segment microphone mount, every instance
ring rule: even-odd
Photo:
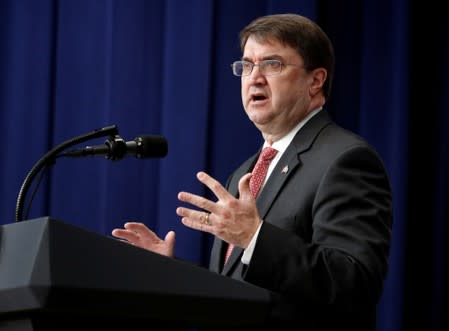
[[[120,160],[125,157],[125,156],[127,152],[127,148],[125,140],[118,135],[116,135],[106,140],[105,144],[109,149],[110,152],[106,155],[106,158],[114,161],[115,160]]]
[[[121,160],[127,156],[133,156],[139,159],[148,158],[160,158],[166,156],[168,148],[166,138],[156,135],[142,135],[135,138],[134,140],[128,141],[123,140],[118,134],[114,136],[110,136],[103,144],[99,145],[87,146],[83,148],[70,150],[58,155],[62,157],[78,157],[101,156],[113,161]]]

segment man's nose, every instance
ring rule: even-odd
[[[256,82],[265,81],[265,76],[261,74],[260,67],[259,65],[254,65],[252,72],[250,74],[250,80]]]

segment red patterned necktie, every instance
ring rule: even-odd
[[[271,161],[276,155],[278,151],[270,147],[265,147],[260,154],[252,172],[252,176],[249,183],[250,190],[253,196],[256,198],[265,179],[268,169],[269,165]],[[230,244],[229,243],[225,256],[224,264],[226,264],[232,252],[234,245]]]

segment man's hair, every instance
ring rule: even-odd
[[[303,58],[304,66],[307,71],[311,71],[317,68],[323,68],[327,70],[327,78],[323,86],[323,91],[326,101],[330,95],[334,71],[334,52],[332,43],[324,31],[314,22],[306,17],[295,14],[276,14],[274,15],[263,16],[254,20],[240,32],[240,46],[243,53],[248,38],[251,37],[262,42],[270,39],[274,39],[297,50],[298,54]]]

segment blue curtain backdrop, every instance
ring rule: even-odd
[[[166,158],[141,160],[130,158],[114,162],[102,158],[60,159],[53,165],[37,191],[27,217],[34,218],[47,215],[105,235],[128,220],[141,220],[162,235],[173,228],[177,233],[177,256],[194,263],[207,264],[211,237],[183,227],[175,213],[178,192],[182,190],[211,194],[194,179],[196,171],[205,170],[223,183],[232,170],[256,150],[263,140],[246,117],[241,105],[239,79],[231,75],[230,63],[240,57],[238,31],[251,20],[263,14],[295,12],[316,20],[334,41],[337,59],[333,94],[327,108],[337,122],[363,136],[380,151],[390,175],[394,194],[394,226],[390,268],[378,315],[378,330],[449,330],[449,320],[443,308],[449,304],[448,274],[449,70],[449,6],[445,0],[438,5],[425,2],[367,0],[363,1],[275,0],[184,0],[0,0],[0,130],[3,143],[0,166],[0,224],[14,223],[17,194],[25,177],[35,163],[52,148],[66,140],[115,123],[126,141],[142,134],[164,134],[170,145]],[[103,138],[88,143],[101,145]]]

